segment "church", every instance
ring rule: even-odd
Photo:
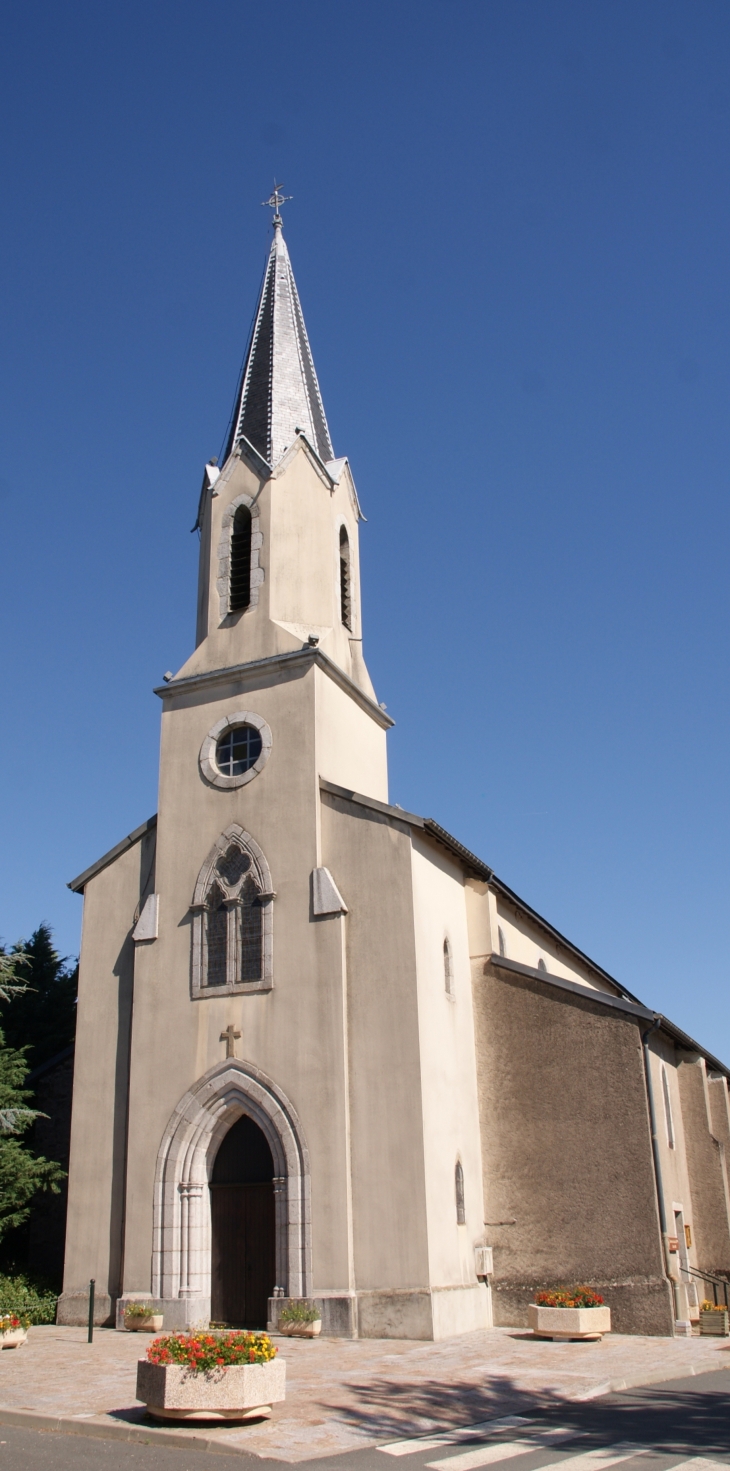
[[[57,1321],[86,1322],[89,1278],[95,1278],[97,1321],[117,1325],[127,1299],[150,1299],[170,1330],[212,1322],[266,1329],[288,1299],[314,1299],[327,1335],[438,1340],[494,1325],[526,1325],[528,1304],[538,1288],[583,1282],[604,1295],[618,1332],[689,1334],[703,1296],[726,1301],[730,1270],[729,1069],[580,951],[439,823],[388,802],[387,735],[393,722],[374,690],[366,665],[358,535],[362,513],[350,465],[333,448],[275,193],[273,235],[224,458],[205,466],[197,519],[200,543],[196,648],[157,690],[162,710],[158,811],[70,883],[83,905],[64,1284]]]

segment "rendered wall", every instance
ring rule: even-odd
[[[412,834],[412,860],[422,1088],[422,1102],[429,1251],[429,1280],[435,1287],[477,1284],[474,1247],[484,1241],[482,1172],[470,965],[462,868],[434,844]],[[457,1223],[455,1176],[457,1159],[463,1167],[465,1224]],[[451,950],[452,994],[447,993],[443,940],[447,939]],[[487,1310],[486,1295],[481,1310]]]
[[[362,1336],[432,1337],[422,1115],[410,834],[404,824],[322,793],[322,861],[330,869],[349,906],[346,929],[352,1195],[355,1279]]]
[[[712,1125],[708,1088],[717,1086],[708,1084],[704,1059],[691,1059],[687,1054],[687,1060],[681,1062],[678,1070],[683,1122],[692,1202],[692,1221],[694,1256],[698,1269],[712,1272],[730,1272],[730,1240],[723,1141],[715,1137]],[[718,1126],[722,1126],[721,1110],[717,1105]]]
[[[129,1047],[134,975],[134,947],[131,934],[142,886],[149,877],[154,857],[154,830],[90,880],[85,889],[78,1001],[69,1178],[64,1287],[58,1310],[58,1322],[85,1322],[89,1278],[96,1280],[97,1321],[109,1319],[121,1274],[124,1168]]]
[[[494,970],[481,962],[474,962],[473,973],[484,1173],[486,1223],[515,1222],[509,1225],[487,1224],[486,1240],[494,1246],[493,1302],[496,1323],[527,1325],[527,1306],[536,1288],[585,1282],[603,1294],[611,1307],[616,1331],[671,1335],[674,1323],[669,1289],[664,1275],[639,1027],[630,1019],[536,981]]]

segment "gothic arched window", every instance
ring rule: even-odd
[[[444,973],[445,989],[447,994],[453,997],[454,993],[453,960],[449,938],[445,938],[443,944],[443,953]]]
[[[268,865],[261,850],[250,835],[234,823],[219,838],[200,872],[192,907],[192,990],[195,997],[228,991],[269,990],[272,986],[272,902],[274,897]]]
[[[547,968],[546,963],[542,955],[538,960],[537,965],[537,969],[543,973],[547,973]]]
[[[457,1224],[465,1224],[466,1219],[465,1212],[464,1177],[462,1163],[457,1159],[455,1171],[455,1187],[456,1209]]]
[[[252,518],[250,509],[244,505],[239,505],[235,513],[231,535],[229,587],[229,607],[231,612],[240,611],[248,608],[251,602],[251,568]]]
[[[340,592],[341,620],[344,626],[351,630],[351,566],[349,538],[344,524],[340,529],[339,538]]]

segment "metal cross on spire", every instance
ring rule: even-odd
[[[269,207],[274,209],[273,223],[275,227],[281,226],[282,222],[280,212],[280,208],[283,203],[288,202],[294,197],[286,196],[281,192],[283,187],[275,182],[273,192],[268,200],[262,202],[262,207]]]

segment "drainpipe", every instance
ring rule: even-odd
[[[642,1035],[643,1056],[650,1117],[653,1160],[663,1248],[665,1273],[672,1287],[675,1321],[680,1319],[680,1310],[678,1284],[670,1269],[669,1236],[666,1215],[654,1094],[650,1062],[649,1039],[652,1033],[660,1027],[661,1017],[656,1015],[652,1024]]]

